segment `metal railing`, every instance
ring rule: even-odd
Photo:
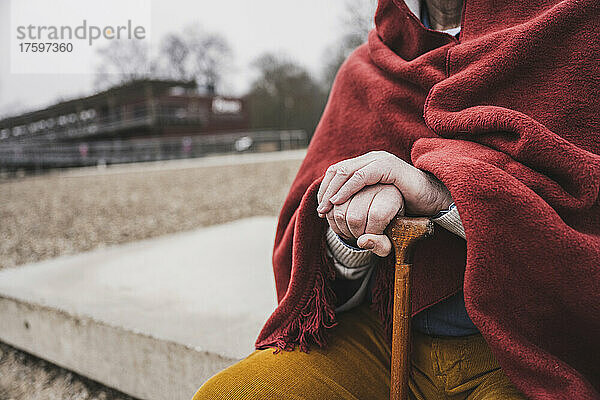
[[[303,148],[309,144],[306,132],[302,130],[287,130],[285,131],[253,131],[222,134],[189,136],[168,138],[153,138],[119,139],[100,141],[83,141],[64,143],[49,142],[45,143],[27,142],[13,142],[0,145],[0,169],[6,170],[25,169],[40,169],[139,162],[201,157],[209,154],[287,150]]]
[[[125,118],[118,116],[95,118],[83,121],[79,120],[63,125],[56,123],[54,119],[49,123],[45,124],[43,129],[32,128],[32,124],[19,126],[20,133],[16,134],[3,132],[0,136],[0,144],[6,143],[16,140],[56,140],[76,138],[90,137],[108,133],[114,133],[124,130],[139,129],[145,127],[150,127],[156,125],[162,126],[173,125],[205,125],[209,118],[207,113],[189,113],[178,115],[177,113],[159,112],[151,115],[145,107],[136,115],[132,115]]]

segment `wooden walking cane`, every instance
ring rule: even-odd
[[[386,230],[386,234],[390,239],[395,252],[395,274],[393,319],[390,400],[408,400],[408,380],[410,369],[409,363],[410,341],[411,296],[411,286],[410,279],[412,250],[414,243],[433,234],[433,223],[429,218],[421,217],[396,217],[390,224]]]

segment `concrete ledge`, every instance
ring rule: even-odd
[[[0,296],[0,313],[2,320],[2,341],[82,375],[106,384],[123,392],[142,399],[189,399],[199,385],[216,372],[234,363],[236,359],[227,358],[208,352],[202,352],[178,343],[163,340],[109,325],[89,318],[73,316],[65,312]]]
[[[256,335],[275,305],[270,256],[274,236],[275,218],[260,217],[170,236],[43,262],[0,272],[0,340],[133,396],[144,399],[190,399],[197,388],[210,376],[251,352]]]

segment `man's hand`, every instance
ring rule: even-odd
[[[338,205],[333,205],[325,215],[333,231],[346,240],[357,239],[357,245],[362,248],[367,249],[380,256],[387,256],[391,251],[392,247],[388,237],[383,234],[386,227],[396,215],[404,213],[404,205],[402,194],[394,185],[378,184],[369,186],[360,190],[344,202]]]
[[[343,204],[367,185],[386,184],[394,185],[401,193],[408,213],[415,215],[434,215],[451,205],[452,198],[447,188],[438,180],[434,176],[416,168],[390,153],[383,151],[374,151],[355,158],[344,160],[330,166],[327,171],[318,191],[318,203],[317,211],[321,217],[329,213],[332,208]]]

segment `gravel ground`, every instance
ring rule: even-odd
[[[0,400],[135,400],[129,396],[107,388],[102,385],[25,353],[16,350],[0,342]]]
[[[119,174],[86,172],[77,176],[70,174],[40,176],[0,182],[0,269],[20,265],[66,254],[76,253],[103,246],[114,245],[258,215],[277,215],[300,163],[299,159],[247,164],[163,170],[151,168],[130,172],[125,168]],[[127,400],[131,398],[49,363],[0,343],[0,400],[72,400]]]
[[[33,262],[66,254],[76,253],[99,247],[129,242],[257,215],[277,215],[300,163],[297,159],[262,163],[166,170],[157,170],[76,176],[60,175],[34,177],[0,183],[0,269]]]

